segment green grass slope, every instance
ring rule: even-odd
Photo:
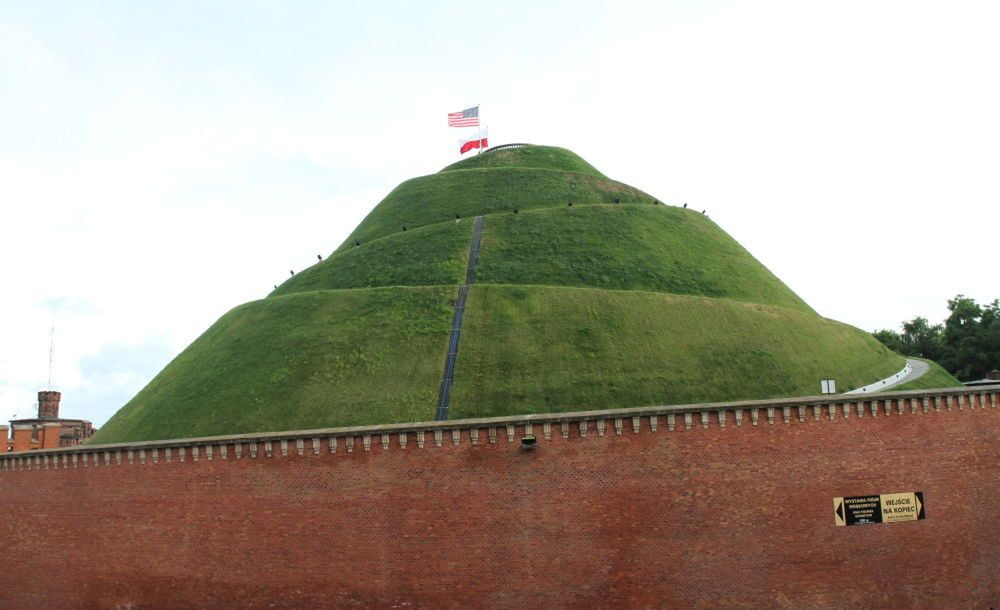
[[[522,214],[491,216],[486,219],[477,275],[480,283],[579,286],[624,290],[654,291],[725,298],[775,305],[811,312],[809,306],[711,220],[697,212],[669,206],[602,205],[538,210]]]
[[[494,168],[506,168],[511,167],[549,169],[578,172],[602,178],[607,178],[593,166],[577,155],[564,148],[532,145],[524,147],[494,151],[484,154],[475,155],[446,167],[440,172],[471,169]]]
[[[403,225],[410,229],[455,219],[456,213],[462,218],[513,210],[565,206],[569,203],[612,203],[616,197],[623,202],[653,204],[654,198],[628,185],[586,174],[545,169],[521,168],[477,169],[439,173],[409,180],[401,184],[376,206],[339,248],[338,252],[354,247],[356,241],[365,242],[402,231]]]
[[[454,285],[464,281],[473,220],[467,219],[457,222],[453,221],[406,231],[378,239],[337,253],[288,279],[269,295],[274,296],[317,290],[395,286]]]
[[[813,312],[800,298],[707,217],[693,211],[667,206],[598,204],[533,210],[515,215],[511,213],[487,215],[478,267],[479,283],[571,286],[663,292],[714,297],[781,306],[802,311]],[[463,283],[473,220],[467,218],[393,234],[338,253],[287,280],[271,296],[316,290],[408,285],[451,285]]]
[[[863,331],[807,313],[725,300],[649,293],[567,288],[478,285],[470,288],[450,410],[453,418],[733,400],[816,394],[822,378],[836,378],[843,387],[858,387],[898,371],[906,362]]]
[[[382,289],[312,292],[252,302],[229,311],[161,372],[93,436],[90,443],[101,443],[394,422],[432,419],[452,315],[453,288],[390,288]]]
[[[963,387],[963,383],[949,373],[942,367],[934,361],[921,358],[916,358],[930,365],[930,369],[922,376],[913,381],[891,388],[890,391],[907,390],[930,389],[954,387]]]

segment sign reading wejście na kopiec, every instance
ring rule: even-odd
[[[920,520],[925,518],[923,491],[849,497],[833,497],[835,525],[840,526],[885,523]]]

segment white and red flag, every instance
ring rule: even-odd
[[[473,139],[463,140],[460,141],[460,154],[464,154],[474,149],[484,149],[488,147],[487,132],[479,132]]]
[[[479,107],[475,106],[461,111],[448,113],[448,127],[477,127],[480,125],[479,120]]]

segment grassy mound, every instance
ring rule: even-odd
[[[483,154],[473,156],[443,168],[442,172],[471,169],[494,168],[531,168],[548,169],[577,172],[587,174],[601,178],[607,178],[593,166],[569,150],[557,147],[541,146],[528,146],[518,148],[493,151]]]
[[[399,185],[372,211],[334,255],[287,280],[268,297],[233,309],[195,341],[99,430],[92,443],[428,420],[433,420],[458,285],[464,281],[474,216],[485,215],[476,284],[470,288],[450,409],[451,418],[816,394],[820,378],[835,378],[841,387],[860,387],[900,370],[904,361],[863,331],[821,318],[715,223],[694,211],[660,205],[640,190],[608,179],[571,152],[551,147],[527,147],[480,155]],[[914,383],[954,385],[954,379],[937,371]]]
[[[229,311],[161,372],[90,439],[94,443],[157,439],[432,419],[428,405],[434,405],[452,317],[453,288],[390,288],[384,289],[312,292],[252,302]]]
[[[776,305],[811,312],[809,306],[713,222],[697,212],[668,206],[600,205],[594,206],[538,210],[523,214],[492,216],[486,219],[478,272],[481,283],[581,286],[612,289],[654,291],[725,298]]]
[[[631,405],[678,404],[816,394],[822,378],[836,378],[843,387],[857,387],[898,371],[906,361],[860,330],[809,313],[724,300],[649,293],[566,288],[476,285],[470,289],[450,411],[454,418],[609,408]]]
[[[356,241],[365,242],[402,231],[403,225],[410,229],[455,219],[456,214],[463,218],[522,209],[565,206],[569,203],[613,203],[616,198],[623,202],[653,204],[654,198],[628,185],[586,174],[545,169],[507,168],[503,169],[480,169],[446,172],[409,180],[396,187],[360,224],[337,251],[353,248]]]

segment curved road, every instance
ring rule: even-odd
[[[913,381],[924,375],[930,368],[929,364],[923,361],[911,358],[906,358],[909,370],[905,375],[895,374],[872,384],[846,392],[844,394],[872,393],[886,390],[895,386]]]

